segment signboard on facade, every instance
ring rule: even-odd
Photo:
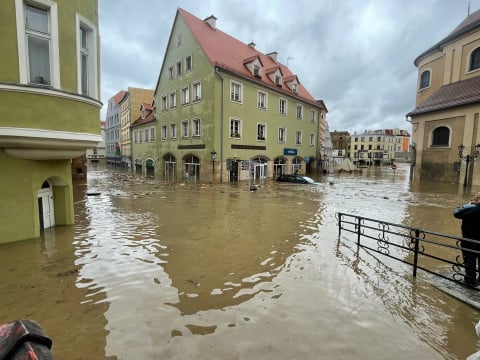
[[[284,149],[284,155],[291,155],[296,156],[297,154],[297,149],[285,148]]]

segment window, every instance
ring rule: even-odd
[[[279,104],[279,113],[282,115],[286,115],[287,113],[287,101],[284,99],[280,99]]]
[[[168,79],[171,80],[174,78],[174,71],[173,67],[174,66],[168,68]]]
[[[265,141],[266,139],[266,125],[261,123],[257,123],[257,140],[260,141]]]
[[[170,124],[170,128],[171,130],[170,135],[171,139],[176,139],[177,137],[177,131],[176,124]]]
[[[177,62],[176,66],[177,72],[177,77],[181,75],[182,75],[183,71],[182,61],[178,61],[180,62]]]
[[[166,96],[162,96],[161,101],[161,107],[162,111],[166,111],[167,109],[167,98]]]
[[[279,128],[278,131],[278,142],[281,143],[285,143],[286,141],[286,129],[284,128]]]
[[[440,127],[435,128],[432,133],[432,142],[431,146],[448,146],[449,144],[450,134],[450,130],[449,128],[444,126],[440,126]]]
[[[315,144],[315,134],[311,133],[310,132],[309,139],[309,144],[310,146],[314,146]]]
[[[267,94],[263,92],[259,91],[258,94],[258,99],[257,104],[258,108],[262,109],[266,109],[267,105]]]
[[[476,49],[471,53],[470,58],[469,71],[472,71],[480,68],[480,47]]]
[[[193,119],[192,122],[192,136],[196,137],[200,137],[201,135],[201,120],[199,119]]]
[[[185,59],[185,71],[189,71],[192,70],[192,56],[187,56]]]
[[[201,92],[201,82],[198,82],[193,84],[193,101],[197,101],[201,100],[202,95]]]
[[[139,130],[139,142],[142,143],[143,141],[143,134],[142,130]]]
[[[59,54],[58,35],[58,17],[57,4],[50,1],[43,0],[29,1],[27,5],[21,0],[15,0],[18,49],[20,82],[25,84],[30,83],[55,87],[60,88]]]
[[[182,88],[182,105],[185,105],[189,103],[189,87],[184,87],[186,88]]]
[[[298,93],[298,85],[295,83],[293,83],[292,86],[292,90],[294,93]]]
[[[77,69],[78,91],[80,94],[94,98],[98,96],[97,87],[98,83],[97,78],[97,58],[96,54],[97,44],[97,35],[95,26],[86,19],[77,14],[76,19],[77,33],[77,52],[78,56],[77,61]]]
[[[155,140],[155,128],[153,127],[151,128],[150,129],[150,141],[154,142]]]
[[[168,134],[168,130],[167,125],[162,125],[161,130],[161,134],[162,140],[167,140]]]
[[[373,137],[371,135],[369,138],[369,142],[372,142],[373,141]]]
[[[301,145],[302,143],[302,132],[300,131],[296,131],[295,142],[296,145]]]
[[[297,119],[303,119],[303,106],[299,104],[297,104],[296,111],[296,115]]]
[[[431,73],[430,70],[426,70],[422,72],[420,79],[420,85],[419,90],[426,88],[430,86],[430,77]]]
[[[316,122],[316,112],[315,110],[311,110],[311,115],[310,119],[311,117],[311,122],[314,123]]]
[[[181,134],[182,138],[188,138],[189,136],[189,122],[188,120],[184,120],[183,122],[182,120]]]
[[[134,143],[138,143],[138,131],[135,131],[134,134]]]
[[[241,102],[242,100],[242,85],[238,83],[232,82],[231,85],[231,100],[237,102]]]
[[[261,75],[260,70],[261,70],[260,66],[256,65],[254,65],[253,70],[253,74],[258,77],[262,76]]]
[[[146,129],[144,131],[144,141],[147,142],[149,141],[149,131],[150,130]]]
[[[230,137],[233,138],[240,138],[241,136],[241,121],[238,119],[231,119],[230,122]]]
[[[275,78],[275,84],[279,86],[283,85],[282,84],[282,80],[280,75],[276,75]]]
[[[381,137],[379,137],[381,136],[377,137],[377,141],[381,141]]]
[[[171,109],[176,107],[176,92],[170,94],[170,107]]]

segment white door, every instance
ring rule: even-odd
[[[54,212],[53,192],[51,188],[45,188],[38,191],[38,202],[40,222],[40,228],[43,229],[49,228],[55,226]]]

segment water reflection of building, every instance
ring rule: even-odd
[[[480,186],[480,171],[476,163],[472,162],[469,173],[465,175],[468,163],[460,160],[459,153],[459,146],[465,146],[464,155],[471,155],[475,150],[475,145],[480,142],[479,129],[480,77],[480,11],[476,11],[463,20],[449,35],[421,54],[413,61],[418,70],[418,77],[416,97],[416,108],[406,115],[411,119],[413,134],[413,143],[416,153],[412,163],[414,179],[434,179],[442,181],[459,183],[466,181]]]
[[[245,44],[216,28],[216,19],[213,15],[203,21],[182,9],[178,9],[172,29],[155,90],[155,103],[157,114],[156,159],[155,172],[162,179],[187,179],[191,181],[213,181],[217,182],[243,180],[250,178],[261,179],[276,176],[280,172],[292,173],[297,170],[302,173],[311,174],[318,170],[318,156],[320,141],[323,136],[320,125],[325,121],[327,109],[323,101],[314,98],[290,69],[279,61],[277,52],[264,54],[257,50],[254,43]],[[141,154],[133,154],[133,158],[144,161]]]
[[[0,209],[0,243],[39,237],[41,230],[54,226],[74,223],[72,186],[71,159],[79,157],[101,140],[99,114],[101,106],[99,84],[99,45],[97,0],[75,1],[16,0],[0,2],[0,11],[2,15],[2,65],[0,69],[0,162],[2,169],[0,176],[2,205]]]

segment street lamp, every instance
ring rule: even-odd
[[[464,156],[463,151],[465,150],[465,146],[462,144],[458,146],[459,156],[462,160],[465,160],[466,164],[465,174],[464,183],[464,187],[468,186],[467,185],[468,177],[469,162],[474,160],[479,156],[480,152],[480,144],[475,145],[475,151],[473,155],[468,154]]]
[[[215,160],[217,156],[217,154],[215,150],[213,149],[211,153],[210,152],[211,157],[212,167],[212,183],[214,180],[215,164]]]

